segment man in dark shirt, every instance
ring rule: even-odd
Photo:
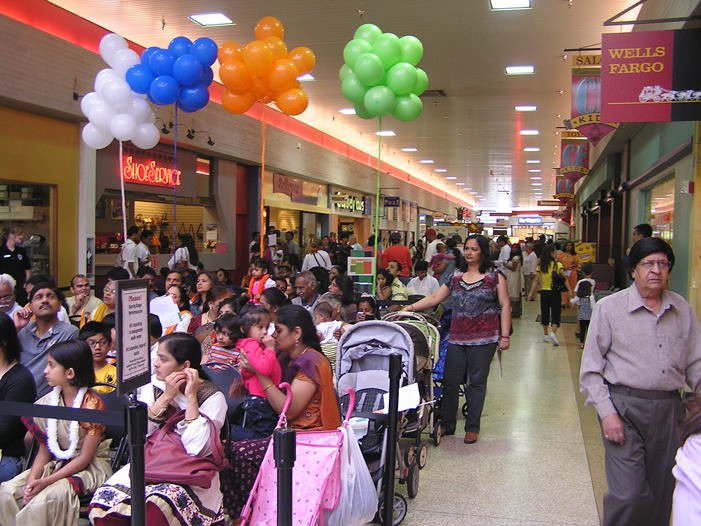
[[[533,250],[535,253],[538,259],[540,259],[543,250],[546,244],[546,238],[544,234],[540,234],[538,237],[538,241],[535,242],[533,246]]]
[[[22,227],[18,225],[12,225],[8,230],[5,236],[5,241],[0,248],[0,273],[8,274],[14,278],[16,282],[15,290],[16,300],[20,305],[25,305],[27,301],[27,296],[24,285],[30,274],[31,264],[26,251],[23,247],[19,245],[23,242],[24,236]]]

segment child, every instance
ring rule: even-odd
[[[378,306],[374,298],[369,295],[362,295],[358,303],[358,311],[356,317],[356,322],[359,322],[371,320],[380,319]]]
[[[241,334],[239,317],[234,314],[229,313],[221,315],[214,324],[215,337],[216,339],[210,350],[209,361],[213,362],[229,364],[238,369],[240,352],[236,349],[237,339],[237,334]]]
[[[436,246],[436,253],[431,257],[430,266],[431,271],[431,275],[438,280],[441,276],[441,272],[437,272],[437,270],[441,265],[445,257],[445,244],[439,242]]]
[[[579,306],[578,318],[580,327],[579,336],[580,344],[580,348],[583,348],[587,332],[595,302],[592,285],[590,281],[583,279],[576,285],[578,286],[576,296],[569,301],[573,305],[578,304]]]
[[[256,304],[260,304],[260,295],[265,288],[275,287],[275,282],[270,279],[270,272],[271,264],[269,259],[257,257],[253,259],[251,263],[252,267],[252,276],[248,285],[248,294],[252,303]]]
[[[333,321],[333,308],[331,304],[325,301],[320,301],[314,308],[314,315],[316,328],[319,335],[321,345],[328,344],[338,343],[338,338],[333,334],[337,331],[340,330],[343,323],[342,321]]]
[[[241,373],[243,384],[248,393],[243,403],[244,417],[241,425],[232,426],[232,440],[237,440],[268,437],[272,434],[278,420],[278,416],[267,401],[266,390],[271,385],[263,386],[258,378],[258,374],[269,377],[275,386],[281,382],[282,371],[274,350],[265,346],[262,341],[268,338],[267,331],[271,319],[269,313],[263,306],[249,305],[241,312],[239,332],[231,336],[236,339],[236,349],[241,354],[240,358],[245,357],[257,374],[249,371],[242,368]]]
[[[116,385],[117,377],[117,372],[116,367],[107,361],[107,353],[111,346],[111,330],[101,322],[93,321],[89,321],[79,331],[78,338],[88,344],[92,353],[94,371],[96,383],[105,383]],[[93,391],[100,393],[110,393],[115,389],[105,386],[96,386]]]
[[[28,525],[78,524],[79,512],[78,497],[92,493],[110,477],[109,441],[103,441],[104,425],[74,421],[48,419],[37,417],[23,417],[23,421],[36,441],[39,449],[30,469],[0,485],[0,522],[3,526]],[[74,339],[54,344],[48,355],[45,373],[49,385],[54,389],[39,400],[35,404],[88,409],[105,410],[104,402],[89,388],[95,381],[92,355],[89,345],[83,341]]]
[[[581,267],[582,274],[584,275],[584,278],[578,281],[573,291],[576,296],[580,283],[585,281],[589,282],[593,291],[595,290],[596,282],[592,277],[594,269],[593,265],[590,263],[584,263]]]

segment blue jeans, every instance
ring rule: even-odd
[[[23,459],[20,457],[9,457],[3,456],[0,460],[0,483],[10,480],[19,474],[22,470]]]

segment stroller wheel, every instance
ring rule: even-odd
[[[418,458],[418,466],[421,470],[425,467],[427,460],[427,445],[422,443],[419,447]]]
[[[433,435],[433,443],[436,447],[440,445],[441,441],[441,431],[440,433],[441,425],[441,420],[437,419],[434,422],[434,427],[432,435]]]
[[[468,413],[468,407],[467,400],[462,406],[462,415],[465,417],[467,417]]]
[[[407,492],[408,496],[412,499],[416,497],[418,493],[419,483],[419,465],[415,462],[410,465],[408,470],[407,485]]]
[[[405,449],[404,454],[405,466],[409,466],[413,463],[416,458],[416,446],[412,445],[410,445]]]
[[[408,510],[408,504],[404,496],[395,492],[393,506],[392,526],[397,526],[401,524],[405,518]],[[380,524],[384,524],[384,500],[381,495],[380,505],[375,522]]]

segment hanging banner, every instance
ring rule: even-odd
[[[588,141],[583,137],[576,138],[573,134],[580,135],[578,132],[570,131],[566,131],[561,134],[563,138],[561,140],[561,153],[560,168],[556,170],[558,175],[562,175],[574,184],[589,173],[589,152],[590,146]]]
[[[556,175],[556,187],[555,198],[559,200],[559,202],[566,206],[568,204],[574,199],[574,184],[572,182],[562,175]]]
[[[572,71],[571,118],[564,121],[565,127],[569,129],[575,129],[588,138],[591,143],[596,146],[601,139],[620,125],[616,122],[602,122],[600,113],[601,109],[601,67],[575,67]]]
[[[602,118],[624,122],[701,121],[701,51],[701,28],[696,29],[605,34],[602,41],[603,56],[602,61]]]

